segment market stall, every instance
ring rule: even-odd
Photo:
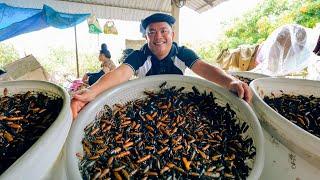
[[[179,76],[161,76],[131,81],[104,93],[84,109],[78,119],[71,126],[70,101],[69,95],[61,88],[51,84],[40,82],[33,82],[40,87],[27,86],[26,89],[40,89],[48,93],[50,89],[58,94],[63,103],[54,126],[50,127],[37,143],[2,174],[0,178],[17,179],[77,179],[83,177],[124,177],[133,176],[137,173],[137,178],[147,178],[152,176],[170,178],[178,177],[187,178],[205,176],[209,178],[223,177],[227,178],[270,179],[317,179],[319,175],[319,145],[320,139],[299,127],[269,108],[261,99],[265,93],[271,95],[276,92],[298,93],[308,96],[313,95],[319,98],[319,81],[302,81],[273,78],[265,80],[265,75],[249,73],[237,74],[251,79],[251,87],[255,93],[255,97],[252,107],[229,92],[218,86],[198,78]],[[94,3],[78,1],[48,1],[48,3],[59,4],[69,11],[89,5],[91,10],[99,9],[105,6],[112,9],[118,9],[124,8],[129,11],[133,9],[144,12],[133,17],[138,18],[156,10],[149,9],[145,11],[130,6],[124,7],[117,7],[117,2],[111,5],[101,1]],[[29,112],[47,112],[47,108],[36,108],[30,105],[22,118],[15,108],[0,116],[1,122],[15,120],[23,120],[28,123]],[[195,1],[181,1],[173,6],[169,3],[178,1],[163,1],[162,5],[167,7],[167,13],[178,14],[177,8],[184,3],[195,8]],[[6,102],[8,98],[6,87],[13,87],[8,92],[13,92],[19,86],[26,86],[23,82],[19,84],[10,82],[2,84],[0,90],[4,94],[2,102]],[[143,106],[145,102],[148,106],[141,112],[129,111],[128,118],[125,110]],[[5,130],[1,135],[2,139],[9,142],[16,140]],[[217,109],[222,108],[218,112],[227,114],[214,116],[210,120],[212,105]],[[5,124],[19,132],[21,125],[10,122]],[[106,118],[120,113],[119,122]],[[205,1],[205,6],[213,7],[217,4],[209,1]],[[38,2],[27,4],[28,0],[19,5],[35,6]],[[148,95],[147,101],[142,102],[136,99]],[[318,121],[319,109],[311,116]],[[130,152],[133,147],[141,148],[141,152]],[[307,124],[307,121],[299,117],[300,125]],[[133,106],[125,107],[124,103],[135,102]],[[95,136],[110,132],[110,137]],[[205,118],[199,113],[200,109],[207,113]],[[174,94],[170,102],[160,95],[170,97]],[[197,123],[193,123],[184,117],[192,118]],[[46,157],[36,156],[40,154],[50,154]],[[228,116],[232,116],[229,121],[222,119]],[[29,97],[29,93],[25,91],[23,97]],[[76,4],[80,5],[73,8],[65,8]],[[161,158],[162,154],[168,153],[168,157]],[[149,99],[155,100],[159,104],[151,103]],[[154,90],[143,94],[146,89]],[[125,158],[131,164],[121,161]],[[177,97],[182,97],[180,105]],[[118,103],[123,103],[112,108],[109,108]],[[153,138],[159,134],[161,139]],[[181,108],[180,114],[174,114]],[[144,138],[154,144],[148,144]],[[279,122],[271,122],[270,118]],[[239,119],[233,119],[235,114]],[[210,125],[217,128],[212,130]],[[306,117],[310,118],[310,111]],[[173,145],[166,145],[170,141]],[[38,96],[32,97],[35,101]],[[36,163],[38,166],[29,166]],[[185,132],[178,129],[182,127]],[[161,122],[156,121],[156,116]],[[107,156],[101,155],[106,152]]]

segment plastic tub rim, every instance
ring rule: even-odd
[[[29,147],[29,149],[22,154],[13,164],[0,175],[0,179],[12,178],[10,177],[15,176],[21,179],[26,178],[25,176],[23,177],[16,173],[23,171],[23,167],[28,165],[29,166],[32,161],[29,156],[35,156],[37,151],[42,148],[40,145],[46,144],[47,138],[52,139],[57,136],[54,134],[55,129],[66,127],[63,131],[67,131],[64,141],[58,148],[60,152],[64,143],[66,139],[72,123],[71,116],[71,112],[69,108],[70,106],[70,99],[69,95],[66,90],[59,86],[50,82],[38,80],[17,80],[13,81],[4,81],[0,82],[0,88],[11,87],[18,89],[17,87],[21,86],[25,87],[22,89],[33,89],[37,92],[45,92],[43,88],[39,91],[40,87],[47,87],[51,86],[59,93],[48,91],[52,94],[59,95],[63,99],[63,103],[59,114],[54,122],[50,126],[33,145]],[[40,173],[42,177],[38,177],[43,179],[50,170],[53,165],[49,165],[46,173]],[[69,122],[66,120],[69,116]],[[25,92],[24,90],[20,92]],[[63,117],[67,117],[66,119]]]
[[[250,127],[255,134],[257,138],[255,141],[256,151],[255,162],[252,170],[247,179],[258,179],[261,175],[264,164],[264,138],[261,126],[254,112],[249,105],[243,100],[236,97],[236,95],[217,85],[206,80],[188,76],[176,75],[154,75],[129,81],[118,86],[108,90],[104,92],[95,99],[101,98],[110,94],[114,94],[119,90],[129,88],[137,85],[147,83],[143,81],[157,81],[161,82],[168,81],[185,80],[194,81],[195,83],[202,84],[207,83],[206,85],[212,89],[212,92],[217,93],[222,96],[228,100],[228,98],[234,99],[246,107],[250,114],[254,127]],[[87,112],[91,112],[91,113],[97,109],[101,110],[101,105],[105,104],[102,100],[99,104],[94,101],[88,104],[79,114],[78,117],[72,125],[66,144],[67,166],[67,175],[68,179],[77,179],[82,178],[78,166],[78,160],[76,167],[74,162],[75,158],[69,156],[79,151],[76,148],[76,142],[73,137],[78,134],[76,130],[80,127],[84,127],[94,120],[93,118],[89,121],[83,122],[85,121],[79,122],[83,119],[80,118]],[[77,140],[82,140],[83,135],[85,131],[80,131],[81,137],[77,137]]]
[[[290,81],[295,84],[302,83],[302,85],[311,84],[319,84],[319,81],[299,79],[275,78],[270,77],[268,78],[263,78],[255,80],[250,84],[250,88],[252,89],[254,97],[253,98],[253,105],[255,105],[254,109],[259,118],[262,118],[265,114],[270,113],[268,118],[262,120],[262,124],[266,126],[268,133],[275,136],[277,140],[284,144],[287,148],[301,156],[304,159],[311,163],[312,165],[319,166],[320,162],[315,159],[320,159],[318,152],[320,145],[320,138],[305,130],[284,117],[279,113],[272,109],[268,104],[264,102],[257,89],[262,87],[261,85],[272,82],[282,83]],[[263,110],[258,109],[258,106],[260,106],[262,105]],[[278,91],[281,89],[277,88],[273,91]],[[278,119],[280,121],[275,121],[274,119]],[[292,94],[298,95],[298,93],[294,93]],[[255,103],[255,98],[257,100]],[[314,87],[320,87],[319,86]]]
[[[299,133],[305,133],[309,135],[309,136],[320,140],[320,138],[316,137],[316,136],[300,127],[286,118],[276,111],[265,102],[256,91],[252,91],[260,101],[265,107],[266,108],[274,114],[276,116],[287,123],[283,123],[285,124],[288,123],[293,126],[294,129],[299,131]],[[254,84],[252,80],[252,85],[254,88],[254,86],[258,81],[265,80],[273,79],[282,80],[288,80],[288,78],[279,78],[271,77],[267,77],[265,78],[257,79],[257,81],[255,80],[253,81],[256,81]],[[305,80],[308,81],[314,81],[312,80]],[[297,79],[292,79],[295,80],[299,80]],[[282,122],[281,124],[283,124]]]

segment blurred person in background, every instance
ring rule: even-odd
[[[116,68],[116,67],[112,60],[111,59],[111,54],[107,47],[107,46],[104,42],[101,46],[101,49],[99,55],[99,60],[101,64],[101,68],[102,68],[99,72],[91,73],[87,73],[83,76],[82,81],[85,83],[89,84],[90,86],[96,82],[99,78],[105,74],[110,72]]]
[[[194,51],[183,46],[181,47],[176,44],[173,40],[175,34],[172,28],[175,20],[172,16],[160,13],[156,13],[142,20],[142,26],[145,30],[147,43],[142,48],[131,53],[120,66],[113,71],[103,76],[94,84],[87,89],[80,91],[74,95],[71,104],[73,118],[77,117],[79,111],[89,102],[95,99],[99,94],[108,89],[116,86],[129,80],[134,75],[141,77],[163,74],[178,74],[183,75],[186,68],[190,68],[194,72],[200,76],[221,86],[237,94],[239,98],[243,99],[248,102],[251,102],[252,94],[247,84],[229,75],[221,69],[205,62],[198,57]]]

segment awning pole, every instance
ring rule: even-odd
[[[174,23],[173,29],[175,33],[174,42],[178,43],[179,45],[179,24],[180,8],[176,6],[177,5],[173,2],[175,1],[171,1],[171,14],[176,20],[175,25]]]
[[[77,33],[76,26],[74,26],[75,37],[75,41],[76,55],[76,62],[77,74],[77,78],[81,77],[79,75],[79,64],[78,55],[77,40]]]

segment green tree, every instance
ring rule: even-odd
[[[54,73],[55,71],[68,72],[73,72],[75,68],[73,63],[72,62],[75,56],[73,52],[70,50],[66,50],[63,46],[55,48],[51,47],[49,49],[49,55],[41,60],[41,63],[46,69],[49,73],[50,74]]]
[[[100,62],[98,60],[98,55],[96,53],[88,54],[81,53],[80,56],[81,60],[80,61],[80,74],[82,74],[82,75],[87,72],[93,72],[97,71],[101,69]]]
[[[260,43],[266,39],[273,30],[282,25],[290,23],[294,23],[294,16],[297,7],[301,6],[301,0],[266,0],[260,4],[253,10],[245,14],[243,18],[239,18],[234,20],[232,25],[230,25],[230,28],[226,31],[225,35],[228,40],[226,41],[221,40],[221,43],[224,43],[224,46],[230,48],[235,48],[242,44],[253,44]]]
[[[70,77],[75,78],[77,73],[75,52],[72,50],[68,50],[61,46],[62,47],[50,47],[49,53],[47,57],[39,58],[40,63],[44,66],[48,73],[53,77],[55,82],[61,84],[65,82],[67,75],[69,79]],[[79,72],[81,78],[85,72],[94,72],[99,70],[100,68],[100,64],[98,60],[97,54],[94,53],[90,54],[80,52],[78,57],[79,59]]]
[[[301,7],[297,7],[297,11],[298,10],[296,13],[295,20],[297,23],[311,28],[315,26],[316,24],[316,23],[320,22],[320,0],[306,0],[305,5],[304,3]]]
[[[13,47],[13,45],[12,44],[8,44],[0,43],[0,68],[7,64],[12,62],[20,58],[19,57],[17,50]]]
[[[43,65],[48,71],[49,72],[53,72],[58,70],[64,72],[76,75],[76,59],[75,52],[71,50],[67,50],[63,47],[52,48],[51,46],[50,50],[49,55],[41,60]],[[98,62],[98,58],[96,54],[93,54],[79,53],[78,57],[79,61],[80,71],[80,75],[86,72],[91,71],[97,71],[100,67],[100,63]]]

